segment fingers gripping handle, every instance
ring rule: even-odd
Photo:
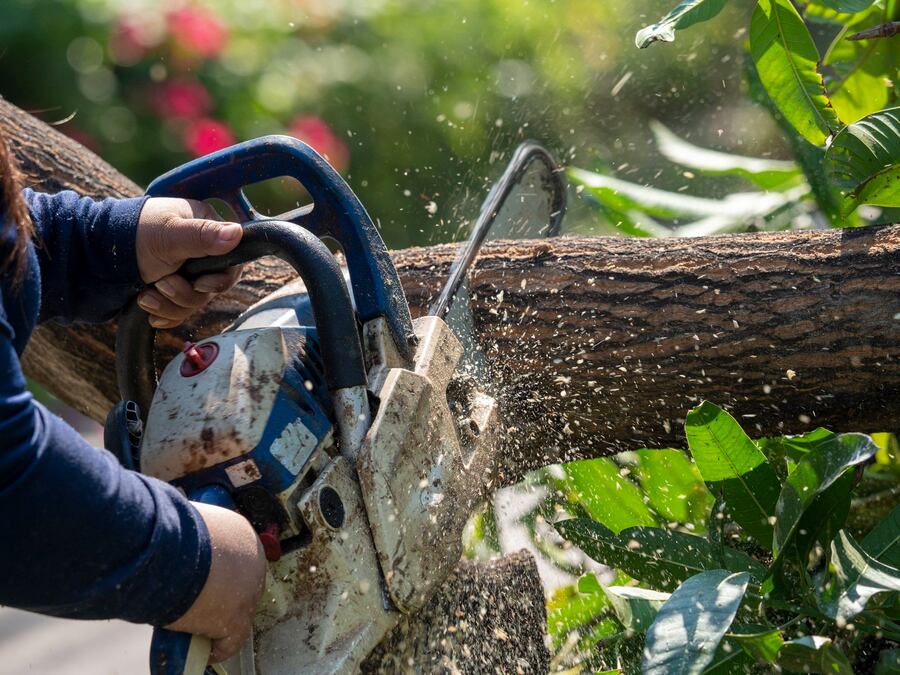
[[[301,209],[281,215],[276,218],[298,223],[319,237],[330,236],[340,244],[346,257],[358,313],[364,323],[380,316],[385,318],[400,354],[411,361],[415,342],[409,310],[398,276],[383,241],[364,207],[348,185],[327,161],[306,144],[287,136],[266,136],[230,147],[180,166],[153,181],[146,191],[149,196],[170,196],[201,200],[216,198],[223,200],[243,218],[249,220],[261,219],[242,192],[244,186],[282,176],[294,177],[308,191],[314,202],[312,211]]]
[[[334,257],[322,241],[300,226],[282,221],[252,221],[245,224],[241,243],[229,254],[187,261],[180,272],[188,277],[195,277],[270,255],[277,256],[290,264],[306,284],[321,342],[327,384],[332,391],[366,384],[366,374],[355,314],[342,273]],[[136,401],[144,415],[148,411],[157,382],[153,353],[155,331],[148,323],[147,314],[133,301],[120,318],[116,346],[116,364],[118,384],[123,399]]]
[[[150,675],[217,675],[212,667],[206,667],[211,650],[211,641],[208,637],[160,628],[154,628],[150,648]],[[234,510],[236,505],[227,490],[217,485],[203,486],[187,496],[191,500]]]

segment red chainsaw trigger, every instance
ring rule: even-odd
[[[276,561],[280,559],[282,555],[282,551],[281,542],[279,536],[279,528],[277,524],[271,523],[264,531],[259,533],[259,537],[264,550],[267,561]]]
[[[181,364],[180,372],[183,377],[192,377],[202,372],[212,364],[218,356],[219,348],[215,342],[208,342],[201,344],[196,344],[189,341],[184,344],[182,351],[184,355],[184,359]]]

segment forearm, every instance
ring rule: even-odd
[[[37,250],[41,274],[41,319],[103,321],[113,317],[141,286],[135,246],[137,224],[145,198],[97,201],[66,191],[51,195],[25,189],[24,194],[37,231]]]

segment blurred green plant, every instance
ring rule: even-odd
[[[689,236],[750,229],[782,229],[790,227],[852,226],[896,220],[900,197],[900,109],[897,105],[900,44],[886,29],[900,18],[898,0],[813,0],[805,4],[784,0],[757,0],[750,20],[748,45],[750,93],[780,121],[794,149],[797,165],[704,150],[688,144],[657,123],[654,130],[661,153],[675,163],[709,176],[736,174],[762,188],[763,192],[731,194],[718,201],[627,183],[603,173],[571,169],[569,175],[588,196],[609,228],[630,236]],[[715,18],[726,3],[719,0],[684,0],[658,22],[637,32],[635,41],[639,48],[675,40],[675,31]],[[881,208],[860,213],[856,211],[861,204]],[[796,180],[801,169],[805,180]],[[693,171],[682,175],[694,179]]]

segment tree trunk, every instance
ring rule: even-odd
[[[516,482],[528,470],[570,458],[594,456],[648,446],[683,446],[682,421],[688,409],[705,398],[732,409],[742,423],[759,434],[796,433],[821,425],[836,430],[880,431],[897,429],[900,412],[900,362],[895,358],[900,307],[900,225],[853,230],[750,234],[691,239],[566,238],[550,241],[502,242],[490,245],[479,260],[473,283],[476,318],[481,344],[492,361],[509,431],[500,470],[502,483]],[[114,326],[41,326],[23,358],[28,374],[66,402],[100,421],[117,397],[112,365]],[[0,99],[0,122],[21,161],[29,184],[48,191],[70,186],[93,196],[138,195],[139,188],[77,144]],[[184,335],[213,333],[248,306],[280,288],[294,276],[281,262],[260,261],[248,266],[243,283],[217,301],[180,334],[161,339],[161,350],[173,350]],[[444,277],[457,247],[447,245],[394,252],[393,256],[414,314],[422,314]]]

